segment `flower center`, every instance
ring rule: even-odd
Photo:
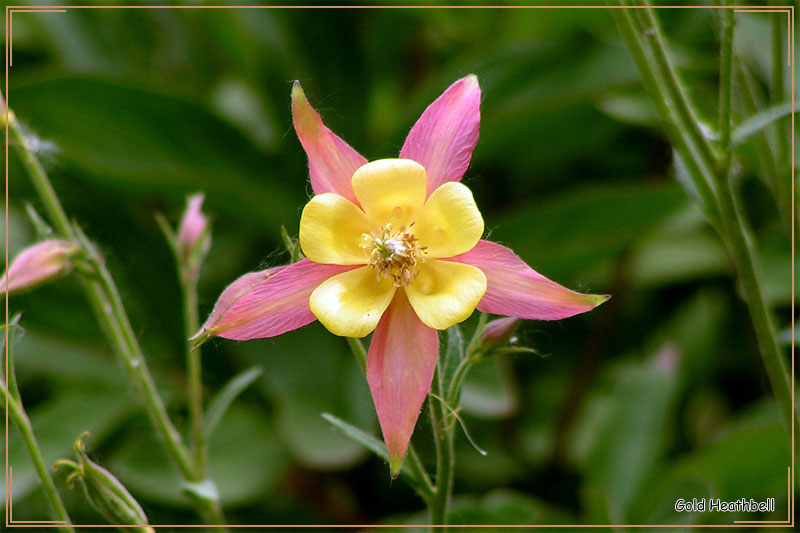
[[[361,246],[369,255],[369,266],[373,267],[376,271],[378,281],[391,277],[395,287],[400,287],[410,285],[418,275],[420,266],[424,261],[423,256],[426,252],[426,247],[417,245],[418,239],[406,230],[413,226],[413,221],[408,228],[402,225],[396,232],[388,223],[380,228],[379,232],[373,232],[369,234],[361,234],[364,242]]]

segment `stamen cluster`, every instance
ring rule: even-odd
[[[417,237],[406,231],[414,224],[413,222],[407,227],[403,225],[394,233],[391,224],[387,224],[381,227],[379,232],[373,232],[361,235],[365,242],[361,246],[369,255],[368,265],[375,269],[378,281],[391,277],[395,287],[402,287],[411,284],[418,274],[420,264],[424,262],[424,256],[427,247],[417,245]]]

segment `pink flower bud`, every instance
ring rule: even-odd
[[[206,217],[201,211],[204,196],[201,192],[187,198],[187,207],[183,215],[178,232],[178,242],[181,256],[184,260],[190,258],[196,250],[198,245],[201,246],[200,254],[204,255],[210,245],[210,239],[207,233],[208,221]]]
[[[13,260],[9,268],[0,281],[0,293],[6,293],[31,288],[60,275],[65,274],[72,268],[71,256],[80,248],[77,244],[62,240],[48,240],[36,244],[25,249]]]
[[[486,345],[495,345],[507,344],[510,340],[520,320],[512,316],[498,319],[493,320],[486,325],[482,334],[481,340],[481,344]]]

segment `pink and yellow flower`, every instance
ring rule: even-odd
[[[245,276],[227,288],[204,329],[206,333],[237,340],[272,337],[303,326],[317,319],[336,336],[362,337],[373,334],[367,358],[367,378],[390,459],[391,473],[398,473],[422,405],[431,385],[439,350],[438,332],[465,320],[474,310],[526,319],[557,320],[585,312],[605,301],[607,297],[573,292],[536,273],[507,247],[481,239],[485,225],[469,189],[460,183],[478,140],[481,95],[477,78],[473,74],[457,81],[426,109],[409,134],[397,159],[368,161],[325,126],[296,81],[291,95],[295,130],[308,156],[311,185],[315,194],[302,211],[299,241],[306,258],[296,263],[256,275]]]

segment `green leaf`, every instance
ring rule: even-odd
[[[296,205],[301,199],[302,188],[293,196],[281,180],[264,181],[265,168],[279,174],[280,165],[258,152],[243,135],[204,108],[172,96],[91,79],[77,78],[56,78],[44,82],[15,89],[13,106],[20,120],[28,124],[37,136],[54,144],[59,157],[84,171],[78,175],[91,194],[92,190],[85,181],[89,180],[126,191],[171,190],[181,196],[188,192],[205,191],[211,208],[225,210],[229,216],[254,220],[266,226],[295,223]]]
[[[734,129],[731,136],[732,144],[737,145],[743,143],[752,136],[776,121],[790,115],[792,111],[792,105],[790,101],[785,103],[776,105],[763,110],[745,120]]]
[[[675,523],[681,513],[674,511],[674,496],[686,499],[708,497],[719,498],[726,501],[744,497],[759,500],[776,496],[776,519],[785,518],[788,469],[791,455],[789,438],[780,422],[777,407],[772,400],[768,399],[751,407],[739,418],[717,432],[716,438],[711,444],[688,452],[666,465],[652,476],[652,481],[637,499],[630,517],[634,523],[653,523],[650,519],[659,520],[654,523]],[[702,522],[730,524],[735,519],[756,519],[754,514],[703,513]],[[686,491],[678,495],[674,490],[683,486]]]
[[[322,413],[321,416],[330,423],[342,431],[346,435],[366,448],[389,463],[389,456],[385,444],[377,438],[350,424],[329,413]]]
[[[215,396],[210,403],[205,414],[204,429],[207,437],[211,435],[223,417],[226,411],[235,399],[262,374],[262,368],[258,367],[254,367],[238,374],[229,380]]]
[[[461,362],[465,355],[465,350],[463,336],[460,328],[457,324],[447,329],[447,344],[445,352],[442,358],[440,358],[441,364],[440,365],[442,376],[442,390],[446,393],[449,389],[456,369]]]
[[[511,248],[537,271],[562,284],[569,284],[572,277],[586,283],[586,271],[592,268],[599,268],[646,237],[648,231],[688,204],[685,196],[675,183],[656,184],[622,184],[612,187],[584,186],[525,207],[496,222],[487,221],[487,225],[497,225],[491,236],[492,241],[511,243]]]
[[[673,347],[665,346],[646,363],[633,365],[623,368],[618,377],[612,395],[614,403],[596,442],[586,473],[589,485],[597,486],[607,500],[609,516],[612,521],[627,520],[633,509],[632,502],[638,491],[643,488],[662,453],[663,445],[675,390],[677,353]]]

